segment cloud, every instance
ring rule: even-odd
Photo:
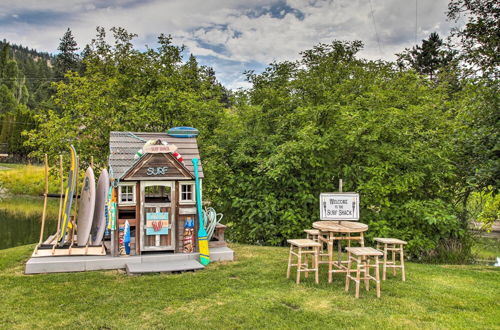
[[[417,0],[417,9],[414,2],[406,0],[273,0],[268,1],[216,0],[165,1],[161,0],[116,0],[108,1],[86,0],[59,0],[47,1],[33,0],[15,1],[7,0],[0,2],[0,27],[7,40],[44,51],[55,52],[60,39],[67,27],[71,28],[81,48],[95,36],[95,26],[121,26],[139,35],[135,41],[136,47],[155,46],[157,37],[160,33],[171,34],[177,44],[186,44],[188,50],[200,58],[200,63],[213,66],[220,80],[230,88],[245,85],[243,71],[247,69],[261,69],[271,61],[293,60],[299,58],[299,52],[310,48],[320,42],[328,43],[334,39],[363,41],[366,45],[361,55],[369,59],[394,60],[394,54],[414,45],[416,35],[418,41],[434,31],[446,36],[452,24],[445,19],[448,0],[423,1]]]

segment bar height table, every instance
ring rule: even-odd
[[[328,248],[328,261],[321,261],[320,263],[328,263],[328,282],[332,283],[332,273],[339,272],[347,273],[347,267],[341,263],[343,263],[341,259],[342,241],[346,239],[349,248],[351,245],[351,240],[358,241],[363,248],[364,246],[364,234],[368,229],[368,225],[359,222],[343,221],[318,221],[313,223],[313,228],[320,230],[319,241],[326,244]],[[333,261],[333,247],[336,240],[338,243],[338,261]],[[351,234],[360,234],[356,236],[351,236]],[[336,269],[333,269],[334,265]]]

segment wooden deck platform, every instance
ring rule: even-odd
[[[68,256],[46,257],[38,257],[29,259],[25,268],[25,274],[55,273],[62,272],[75,272],[101,270],[126,269],[127,265],[147,263],[159,264],[169,262],[181,262],[189,260],[199,261],[199,253],[152,253],[135,256],[131,256],[113,257],[109,255],[103,256]],[[210,256],[212,261],[230,261],[234,260],[234,251],[227,247],[210,248]]]
[[[182,260],[180,261],[155,262],[133,263],[127,264],[126,268],[127,274],[132,275],[139,275],[145,273],[164,273],[175,272],[194,271],[206,268],[196,260]]]

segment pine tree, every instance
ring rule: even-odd
[[[401,54],[398,54],[398,62],[400,66],[407,67],[411,67],[421,74],[428,76],[431,80],[435,80],[437,73],[444,67],[451,63],[455,56],[455,52],[444,49],[445,45],[443,41],[437,33],[433,31],[427,40],[422,40],[422,44],[414,46],[411,50],[407,49]]]
[[[60,40],[61,41],[58,48],[60,52],[56,57],[55,64],[55,75],[57,79],[62,79],[67,71],[79,71],[80,61],[77,51],[79,49],[71,31],[69,27]]]

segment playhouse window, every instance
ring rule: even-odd
[[[180,199],[181,202],[194,202],[194,187],[193,183],[184,183],[180,185],[181,190]]]
[[[119,202],[122,204],[130,203],[135,203],[135,185],[121,185],[123,186],[119,186]]]

